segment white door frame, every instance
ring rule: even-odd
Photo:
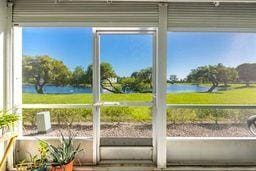
[[[93,158],[94,164],[97,164],[100,160],[100,106],[117,106],[121,103],[115,102],[101,103],[100,96],[100,35],[107,35],[111,34],[115,35],[120,34],[129,35],[137,35],[141,34],[148,35],[153,35],[153,49],[152,53],[153,57],[152,61],[153,83],[153,93],[152,91],[153,100],[150,106],[153,106],[152,113],[152,124],[153,132],[152,136],[153,142],[153,160],[155,164],[156,162],[156,124],[156,97],[157,97],[156,93],[157,83],[156,84],[157,76],[156,67],[157,61],[157,49],[156,51],[157,45],[157,28],[103,28],[99,27],[93,29],[94,39],[94,47],[93,52],[94,50],[93,61],[93,91],[94,99],[93,97],[94,102],[93,119],[93,149],[94,153]],[[149,106],[149,102],[130,102],[125,103],[132,106]]]

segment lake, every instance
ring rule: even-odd
[[[47,94],[71,94],[92,93],[92,89],[89,87],[82,87],[64,86],[60,86],[48,85],[44,87],[44,92]],[[167,93],[173,93],[192,92],[205,92],[210,88],[206,86],[202,86],[187,84],[168,84],[167,89]],[[23,93],[36,93],[35,87],[32,85],[23,85],[22,89]]]

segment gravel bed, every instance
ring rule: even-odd
[[[246,124],[234,124],[222,123],[218,124],[212,123],[200,123],[172,124],[168,123],[167,128],[167,136],[182,137],[249,137],[253,136],[249,131]],[[104,137],[152,137],[152,125],[149,123],[101,123],[101,136]],[[83,137],[81,136],[91,137],[93,133],[92,128],[92,123],[86,123],[82,125],[75,125],[69,128],[68,126],[64,125],[58,126],[60,125],[53,124],[51,130],[46,134],[38,134],[36,126],[31,126],[25,125],[23,131],[25,136],[60,136],[60,131],[65,135],[69,135],[70,132],[74,136],[78,136]]]

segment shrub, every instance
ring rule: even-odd
[[[119,122],[117,123],[124,121],[128,121],[132,120],[131,114],[134,112],[133,108],[129,107],[103,107],[101,111],[101,113],[102,121]]]
[[[167,109],[167,120],[175,124],[176,123],[180,123],[193,122],[197,120],[196,114],[196,110],[194,109],[186,109],[180,108],[176,108],[174,109]]]
[[[79,123],[89,121],[91,121],[92,115],[92,110],[90,109],[78,108],[74,108],[76,109],[23,109],[23,121],[24,123],[28,123],[34,126],[36,125],[36,114],[43,111],[49,111],[51,116],[51,121],[60,124],[67,124],[70,126],[72,126],[74,122],[78,122]]]

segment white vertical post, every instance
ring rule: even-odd
[[[5,42],[6,36],[5,36],[7,29],[6,30],[7,24],[7,1],[0,1],[0,111],[4,109],[5,99],[4,86],[5,88],[5,62],[5,50],[6,46]],[[0,158],[2,158],[4,153],[4,143],[0,143]]]
[[[13,77],[12,82],[13,88],[13,107],[15,108],[15,112],[16,114],[21,116],[22,112],[21,106],[22,104],[22,28],[20,27],[14,27],[13,30],[13,64],[12,62],[13,68]],[[20,136],[22,135],[22,121],[20,120],[17,126],[17,131]]]
[[[7,23],[7,5],[5,1],[0,1],[0,111],[3,110],[4,106],[4,73],[5,73],[4,68],[5,49],[5,38]]]
[[[13,53],[12,55],[13,49],[13,39],[12,34],[13,36],[12,19],[12,9],[13,5],[10,1],[10,3],[8,3],[7,14],[7,22],[5,38],[5,45],[4,68],[4,108],[7,110],[9,110],[13,108],[13,99],[12,101],[13,93],[13,87],[12,82],[13,70],[12,63]]]
[[[100,153],[99,155],[100,137],[100,106],[98,105],[96,105],[100,103],[100,59],[99,50],[100,42],[99,38],[100,38],[97,32],[97,30],[94,30],[93,35],[94,33],[94,41],[93,45],[94,45],[93,49],[94,53],[93,58],[93,101],[94,105],[93,110],[93,163],[96,164],[99,162],[100,157],[99,159]]]
[[[153,162],[156,163],[156,158],[157,160],[156,154],[157,156],[157,148],[156,139],[157,135],[156,128],[156,84],[157,86],[156,79],[156,70],[157,66],[156,65],[157,49],[156,43],[157,39],[157,33],[155,33],[153,39],[153,61],[152,72],[153,78],[152,76],[153,89],[152,93],[153,97],[153,101],[152,116],[152,129],[153,135],[152,133],[153,141]]]
[[[13,2],[8,2],[7,5],[7,22],[5,38],[5,45],[4,68],[4,109],[9,111],[11,112],[15,112],[13,111],[14,107],[13,101],[14,97],[14,77],[13,71],[14,67],[13,62],[13,36],[13,25],[12,21],[13,7]],[[7,168],[11,169],[13,168],[14,160],[13,155],[9,155],[7,159]],[[11,150],[13,154],[13,147]]]
[[[166,83],[167,77],[167,4],[165,3],[160,3],[159,6],[159,23],[157,41],[157,48],[156,69],[156,73],[157,71],[156,78],[156,126],[157,126],[156,130],[157,134],[156,133],[157,139],[156,137],[157,149],[157,164],[158,168],[165,168],[166,166],[166,93],[167,81]]]

